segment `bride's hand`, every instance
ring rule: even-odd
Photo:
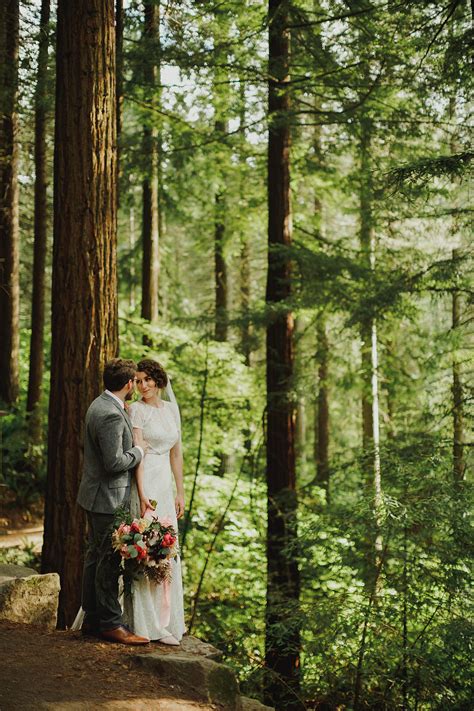
[[[151,504],[150,500],[146,497],[144,497],[140,499],[140,514],[142,518],[148,509],[153,510],[154,510],[154,508]]]
[[[177,518],[180,519],[184,515],[185,505],[184,499],[184,495],[182,495],[178,494],[175,499],[175,507]]]

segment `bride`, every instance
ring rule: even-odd
[[[148,358],[139,362],[136,377],[141,400],[131,404],[129,411],[132,423],[135,444],[145,449],[145,458],[136,469],[136,486],[139,502],[135,500],[135,507],[141,511],[134,511],[132,502],[132,515],[144,515],[151,507],[150,500],[157,500],[155,513],[160,519],[167,518],[177,531],[177,519],[184,515],[183,462],[181,444],[181,427],[179,411],[167,374],[159,363]],[[131,596],[124,595],[124,619],[135,633],[166,644],[178,645],[185,631],[181,565],[178,557],[171,561],[171,582],[158,585],[144,576],[133,582]],[[165,389],[172,402],[161,399],[161,393]],[[173,476],[176,487],[176,497],[173,493]]]

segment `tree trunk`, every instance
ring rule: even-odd
[[[464,479],[466,466],[464,455],[464,433],[463,400],[463,389],[461,369],[461,365],[457,356],[455,345],[452,367],[453,420],[453,468],[454,480],[457,484]],[[461,297],[459,292],[455,289],[452,293],[452,328],[454,332],[459,328],[461,321]],[[459,250],[455,249],[452,254],[453,261],[459,260]]]
[[[47,212],[47,185],[46,138],[47,112],[47,82],[50,6],[49,0],[42,0],[41,6],[39,46],[35,103],[35,145],[34,149],[35,169],[34,251],[33,282],[30,351],[30,363],[27,405],[27,412],[33,412],[40,399],[43,373],[44,355],[45,292],[45,264],[46,260],[48,219]],[[38,428],[34,425],[32,432],[34,441],[38,441]]]
[[[306,401],[304,393],[298,388],[296,406],[295,436],[296,450],[296,458],[297,474],[300,480],[304,480],[306,473],[306,465],[307,453],[306,449],[307,439],[307,430]],[[304,374],[305,367],[304,356],[304,336],[307,324],[304,315],[299,315],[295,320],[295,350],[294,379],[296,383],[300,382]]]
[[[373,237],[372,196],[371,159],[371,130],[370,119],[363,115],[361,123],[360,158],[360,227],[359,237],[361,250],[367,266],[370,269],[371,253],[371,248]],[[364,453],[369,453],[373,448],[373,430],[374,426],[372,404],[372,387],[371,383],[372,369],[372,320],[370,316],[366,316],[361,324],[360,330],[361,340],[362,392],[361,408],[362,412],[362,440]]]
[[[250,365],[251,344],[250,341],[251,336],[250,329],[250,298],[251,290],[250,267],[250,241],[245,229],[245,223],[243,220],[241,230],[240,273],[240,287],[242,320],[241,333],[241,351],[244,356],[246,366]],[[241,147],[244,161],[245,159],[246,133],[245,129],[246,119],[246,106],[245,83],[243,78],[241,78],[239,84],[240,116],[239,115]],[[240,186],[240,196],[241,204],[244,204],[246,188],[244,175],[241,175]]]
[[[291,273],[288,256],[278,251],[278,247],[289,247],[291,242],[290,179],[290,132],[288,122],[288,112],[290,107],[289,86],[289,55],[288,0],[269,0],[269,126],[268,159],[268,270],[266,296],[267,306],[271,313],[266,335],[267,367],[267,428],[266,439],[268,496],[266,629],[265,636],[265,662],[268,670],[265,683],[265,700],[275,705],[277,709],[302,709],[299,697],[299,672],[300,632],[298,623],[299,595],[299,571],[296,559],[286,551],[297,539],[297,505],[295,463],[295,408],[291,396],[293,369],[293,336],[294,326],[292,314],[281,308],[281,303],[289,298]]]
[[[19,393],[19,201],[18,178],[18,115],[17,111],[18,91],[19,23],[19,0],[0,0],[0,133],[0,342],[0,400],[9,406],[17,400]]]
[[[214,251],[215,273],[215,338],[219,341],[226,341],[228,337],[228,274],[224,251],[227,238],[226,229],[226,185],[228,177],[225,168],[226,163],[225,146],[221,150],[221,154],[217,156],[217,184],[214,199]],[[214,12],[215,27],[214,35],[216,66],[214,77],[213,99],[214,107],[214,130],[218,140],[218,148],[222,139],[228,132],[228,122],[227,117],[229,110],[228,82],[229,78],[226,66],[228,62],[228,51],[227,46],[229,29],[226,14],[219,9]]]
[[[361,250],[366,266],[370,269],[371,261],[373,234],[372,195],[371,160],[370,156],[371,146],[371,131],[370,120],[364,116],[361,121],[360,160],[360,226],[359,237]],[[362,440],[364,452],[369,453],[373,448],[373,429],[372,386],[371,382],[372,370],[372,320],[371,316],[365,316],[361,326],[361,354],[362,376]]]
[[[316,329],[316,339],[317,393],[315,419],[314,456],[316,464],[316,481],[326,490],[326,503],[329,503],[329,409],[328,386],[329,360],[329,348],[326,327],[326,314],[322,312],[317,316]],[[316,125],[313,130],[313,143],[314,157],[318,168],[323,168],[323,157],[321,135],[321,126]],[[314,197],[314,207],[315,227],[318,232],[322,232],[322,200],[317,192]],[[323,60],[323,48],[320,33],[316,37],[316,48]],[[314,13],[321,13],[321,8],[319,0],[313,3]],[[321,108],[321,99],[317,95],[314,100],[316,110]]]
[[[129,306],[131,311],[135,310],[136,300],[136,295],[135,274],[136,270],[135,265],[135,248],[136,240],[135,217],[135,210],[133,206],[130,206],[129,213],[129,252],[130,256],[129,265],[129,271],[130,279],[128,287],[129,299]]]
[[[158,322],[159,306],[159,229],[159,196],[158,173],[159,162],[158,149],[158,132],[154,123],[156,119],[154,112],[150,112],[150,120],[143,130],[143,153],[146,163],[143,182],[142,231],[143,252],[142,265],[142,305],[141,316],[152,324]],[[144,69],[144,78],[146,87],[150,94],[150,103],[154,104],[157,81],[159,81],[159,60],[156,55],[160,40],[160,4],[146,2],[144,6],[144,42],[149,45],[149,52],[150,58],[146,58]]]
[[[214,243],[215,247],[214,251],[215,259],[215,338],[219,341],[226,341],[228,336],[227,317],[227,308],[228,288],[227,267],[224,255],[225,231],[225,197],[223,191],[219,190],[215,194]],[[215,121],[215,129],[217,133],[225,133],[227,128],[225,122]]]
[[[361,326],[363,387],[362,406],[362,424],[363,444],[367,469],[366,482],[367,493],[373,500],[375,524],[375,536],[370,536],[375,554],[373,561],[369,550],[369,578],[372,583],[372,571],[378,567],[382,546],[382,540],[380,532],[380,515],[382,503],[380,454],[378,375],[378,351],[376,322],[371,316],[367,316]],[[372,208],[372,199],[373,191],[371,171],[371,142],[372,126],[369,118],[363,114],[361,121],[360,161],[360,243],[362,254],[366,261],[368,269],[373,270],[375,266],[375,239]]]
[[[117,209],[120,205],[120,192],[122,171],[120,158],[121,154],[122,115],[123,111],[123,19],[123,0],[116,0],[115,7],[116,46],[116,108],[117,140],[117,156],[116,160],[117,172]]]
[[[453,429],[453,477],[456,486],[464,480],[466,464],[464,453],[464,417],[462,371],[461,365],[457,353],[457,344],[455,340],[452,363]],[[452,330],[457,337],[461,323],[462,300],[460,292],[456,288],[452,292]],[[455,92],[449,99],[449,119],[454,125],[456,122],[456,112],[457,96]],[[450,137],[450,152],[453,156],[462,149],[455,131]],[[452,222],[451,231],[453,235],[459,235],[459,224],[455,215]],[[452,263],[456,268],[456,262],[460,259],[461,253],[459,249],[452,249]],[[454,37],[454,17],[449,27],[450,37]]]
[[[57,571],[61,578],[58,627],[70,625],[79,606],[85,524],[84,513],[75,502],[82,471],[83,422],[87,407],[102,389],[102,372],[105,361],[116,354],[118,341],[116,250],[116,114],[114,1],[110,0],[59,0],[57,14],[57,64],[54,187],[54,239],[53,260],[51,385],[49,419],[48,466],[45,518],[45,538],[42,563],[42,572]]]
[[[329,349],[326,328],[325,317],[322,313],[318,316],[317,325],[317,350],[316,354],[317,370],[317,404],[315,440],[316,480],[326,491],[327,501],[329,500],[329,413],[328,386],[328,357]]]
[[[389,379],[385,386],[386,395],[387,417],[386,435],[388,440],[394,440],[396,433],[396,385],[393,379]],[[386,345],[386,355],[389,364],[394,363],[396,358],[395,353],[395,346],[392,339],[388,339]]]
[[[243,234],[240,256],[240,284],[241,302],[242,316],[241,339],[241,351],[244,355],[245,365],[250,366],[251,343],[250,342],[250,243],[247,236]]]

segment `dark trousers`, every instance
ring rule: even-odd
[[[88,545],[83,572],[82,597],[82,604],[85,614],[85,621],[103,630],[112,629],[123,623],[121,606],[118,599],[118,581],[120,573],[120,553],[112,553],[111,542],[111,533],[114,514],[107,514],[87,512],[88,524]]]

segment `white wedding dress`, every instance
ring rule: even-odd
[[[173,483],[173,476],[170,463],[170,450],[180,439],[180,425],[179,410],[175,403],[162,400],[160,407],[155,407],[139,401],[132,404],[129,411],[133,427],[142,429],[144,439],[147,444],[147,450],[144,460],[144,493],[150,499],[157,501],[156,512],[159,518],[167,517],[178,532]],[[124,595],[124,622],[137,634],[156,640],[173,635],[179,642],[185,631],[181,566],[179,556],[174,560],[170,561],[172,578],[167,590],[163,585],[157,585],[144,577],[132,583],[132,595]],[[132,515],[137,515],[133,508],[137,503],[136,496],[132,498]]]

